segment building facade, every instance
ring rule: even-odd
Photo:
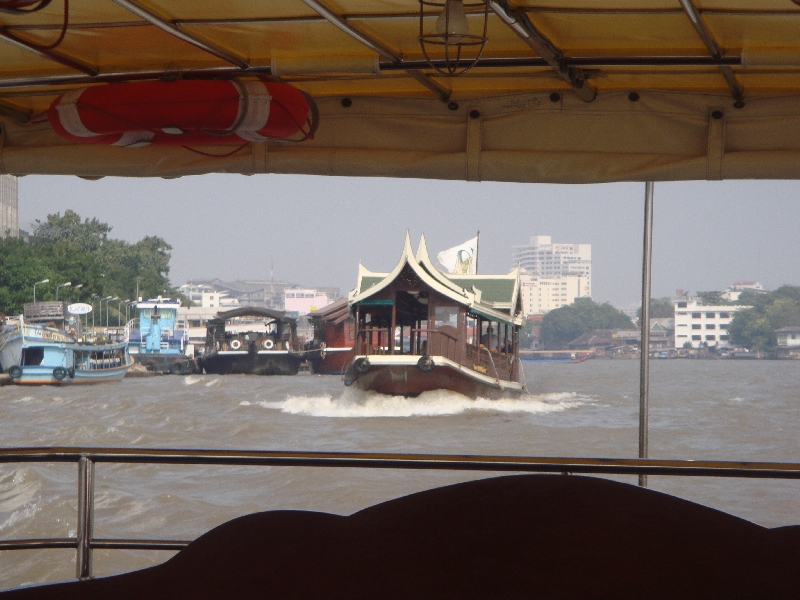
[[[728,328],[737,310],[748,307],[731,305],[719,306],[705,306],[694,300],[692,301],[680,301],[675,304],[674,324],[675,328],[675,349],[684,348],[688,341],[692,348],[698,348],[705,343],[709,347],[725,348],[730,346]]]
[[[512,247],[512,256],[514,264],[522,267],[528,274],[544,278],[553,278],[558,276],[577,275],[584,277],[588,286],[588,292],[582,295],[591,296],[591,244],[553,244],[550,236],[536,235],[531,237],[529,245],[520,245]]]
[[[284,310],[290,313],[297,313],[297,315],[306,315],[326,306],[333,301],[325,291],[315,289],[293,288],[289,288],[284,291]]]
[[[17,177],[12,175],[0,175],[0,238],[7,237],[19,237],[18,199],[18,184]]]
[[[540,277],[524,273],[520,277],[520,293],[523,306],[523,312],[526,316],[531,315],[543,315],[550,311],[572,303],[578,298],[590,296],[590,289],[589,278],[581,275],[562,275],[554,277]]]

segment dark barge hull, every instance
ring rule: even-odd
[[[373,391],[387,395],[415,397],[424,392],[438,390],[449,390],[473,398],[485,398],[496,399],[516,397],[525,390],[520,383],[502,380],[499,384],[496,380],[481,376],[438,357],[434,357],[434,367],[429,371],[423,371],[417,365],[387,364],[372,364],[366,373],[358,373],[354,367],[355,361],[349,363],[345,377],[345,384],[354,386],[365,391]],[[369,357],[374,360],[380,359]]]
[[[130,355],[134,363],[144,365],[149,371],[176,374],[191,374],[197,372],[197,366],[194,360],[188,356],[183,354],[135,353]]]
[[[301,354],[291,354],[285,351],[264,351],[256,353],[230,351],[226,351],[203,356],[200,360],[200,366],[206,373],[223,375],[234,374],[273,375],[296,375],[303,359]]]

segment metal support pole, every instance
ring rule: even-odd
[[[640,400],[639,423],[639,458],[646,458],[648,454],[648,406],[649,384],[650,303],[651,289],[652,242],[653,220],[653,202],[654,182],[647,182],[645,198],[642,280],[642,303],[640,323],[641,340],[640,347],[641,362],[640,367]],[[647,487],[647,475],[639,475],[639,486]]]
[[[93,535],[94,483],[94,464],[92,460],[82,455],[79,462],[78,506],[77,550],[76,571],[76,577],[80,579],[87,579],[92,577],[92,555],[91,542]]]

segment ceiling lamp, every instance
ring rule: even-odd
[[[428,63],[439,73],[450,76],[460,75],[473,68],[482,55],[487,39],[488,6],[486,2],[465,3],[461,0],[420,0],[420,33],[418,38],[423,53]],[[435,32],[426,32],[424,25],[426,16],[424,7],[435,7],[440,12],[435,24]],[[471,35],[466,11],[483,17],[482,35]],[[432,58],[433,50],[432,46],[436,47],[436,56]]]

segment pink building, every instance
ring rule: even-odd
[[[289,288],[284,291],[284,310],[288,312],[296,312],[300,315],[311,313],[328,305],[330,300],[325,292],[320,291],[313,289]]]

